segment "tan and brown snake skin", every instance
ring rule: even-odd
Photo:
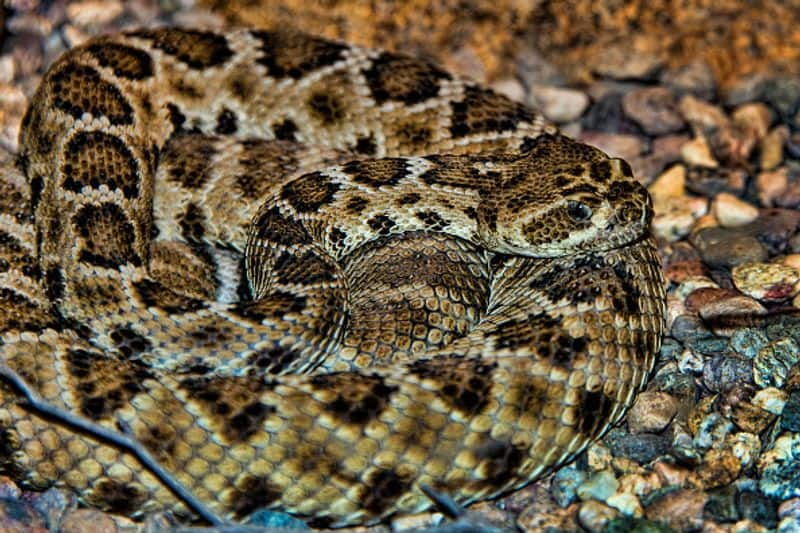
[[[7,168],[0,186],[0,357],[48,402],[111,428],[125,427],[178,480],[220,515],[238,518],[261,507],[285,510],[328,526],[373,522],[430,506],[419,485],[423,483],[465,504],[519,488],[575,456],[621,417],[651,370],[664,325],[664,281],[649,227],[652,203],[625,163],[560,135],[535,112],[424,61],[393,53],[368,50],[287,31],[240,30],[226,33],[171,28],[97,38],[63,55],[47,72],[23,120],[17,168]],[[12,387],[0,387],[0,471],[27,488],[70,487],[88,504],[133,516],[183,506],[132,456],[27,410]]]

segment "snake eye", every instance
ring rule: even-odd
[[[591,218],[593,211],[586,203],[570,200],[567,203],[567,211],[569,216],[576,222],[583,222]]]

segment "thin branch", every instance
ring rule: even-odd
[[[121,433],[102,426],[74,414],[66,410],[53,406],[47,402],[28,386],[19,374],[4,364],[0,363],[0,377],[4,378],[9,382],[26,398],[28,406],[39,413],[79,430],[98,439],[122,449],[133,455],[155,476],[192,510],[212,525],[217,526],[222,526],[227,524],[180,483],[156,461],[146,448],[133,438],[127,424],[120,424],[125,433]]]

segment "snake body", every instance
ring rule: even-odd
[[[423,483],[465,504],[519,488],[573,457],[620,418],[651,370],[664,325],[664,289],[660,265],[650,233],[651,202],[625,162],[559,135],[538,113],[421,60],[280,30],[217,32],[171,28],[100,37],[68,52],[46,73],[23,120],[17,170],[8,169],[0,183],[0,358],[50,403],[111,428],[124,428],[188,489],[222,515],[240,517],[259,508],[283,509],[329,527],[373,522],[429,507]],[[182,507],[175,497],[128,453],[37,415],[9,388],[0,388],[0,470],[28,488],[70,487],[88,504],[131,515]]]

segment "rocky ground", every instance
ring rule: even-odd
[[[571,135],[629,161],[654,198],[657,216],[654,223],[669,284],[668,336],[649,386],[638,398],[626,420],[565,469],[502,500],[475,505],[461,521],[485,532],[492,523],[497,530],[621,532],[625,531],[800,532],[800,152],[800,5],[796,2],[657,2],[655,7],[642,2],[443,2],[435,8],[415,0],[393,11],[383,2],[318,2],[297,15],[295,2],[206,2],[138,0],[57,1],[7,0],[4,43],[0,57],[0,144],[7,158],[15,152],[20,117],[44,67],[65,49],[96,33],[163,22],[218,27],[233,23],[283,24],[291,20],[310,30],[437,57],[449,67],[492,84],[495,89],[537,107]],[[76,506],[73,496],[54,490],[41,494],[22,493],[9,479],[0,477],[0,531],[156,531],[174,526],[169,516],[152,517],[145,525]],[[453,525],[437,513],[397,520],[382,531]]]

